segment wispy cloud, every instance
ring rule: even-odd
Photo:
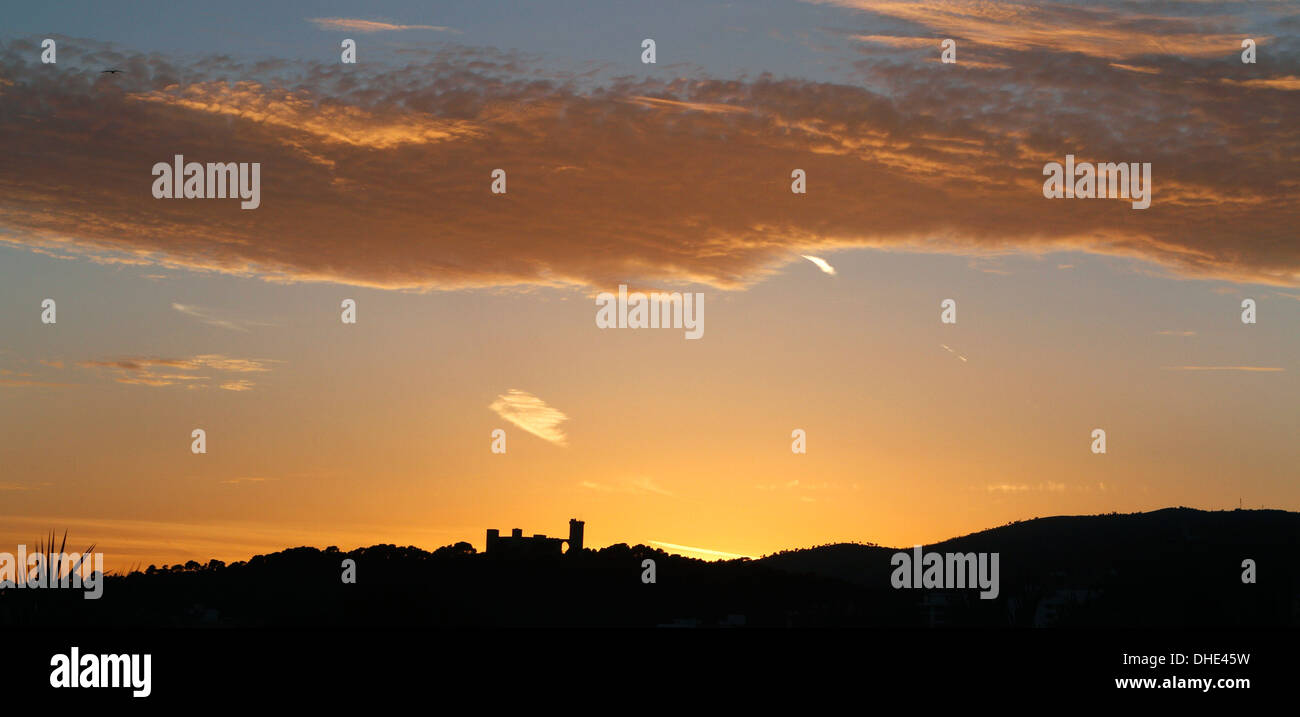
[[[1181,371],[1234,371],[1257,372],[1280,372],[1286,370],[1281,367],[1245,366],[1164,366],[1162,370]]]
[[[1066,485],[1062,483],[1048,482],[1034,485],[1024,484],[993,484],[984,486],[987,492],[1006,493],[1015,493],[1040,491],[1045,492],[1064,492],[1066,489]]]
[[[649,107],[700,112],[744,114],[750,111],[744,107],[722,103],[692,102],[645,96],[632,96],[623,101]]]
[[[62,383],[34,380],[21,379],[0,379],[0,386],[11,387],[61,387],[70,386],[75,384]]]
[[[368,33],[386,31],[429,30],[434,31],[459,33],[455,29],[444,26],[422,25],[408,25],[349,18],[312,18],[308,20],[323,30],[341,30]]]
[[[653,541],[649,541],[651,545],[667,549],[668,552],[677,551],[684,553],[722,559],[753,558],[751,556],[707,549],[699,548],[652,540]]]
[[[956,358],[963,362],[968,362],[967,357],[944,344],[941,344],[941,347],[946,351],[951,354]]]
[[[1160,70],[1155,68],[1131,65],[1120,63],[1110,63],[1110,66],[1113,67],[1131,72],[1147,74],[1159,74]]]
[[[814,264],[823,272],[829,275],[835,275],[837,270],[825,260],[814,256],[802,255],[801,256]]]
[[[1194,56],[1215,55],[1239,46],[1240,37],[1220,32],[1228,25],[1238,25],[1226,15],[1200,21],[1193,15],[1160,15],[1147,11],[1136,17],[1131,11],[1102,4],[1082,4],[1063,2],[1014,2],[1009,0],[993,3],[976,0],[808,0],[822,4],[831,4],[916,23],[944,36],[962,38],[972,43],[1001,48],[1049,50],[1064,53],[1078,53],[1106,59],[1177,53]],[[911,39],[868,36],[861,39],[898,45],[907,44]]]
[[[1268,78],[1245,80],[1234,80],[1226,78],[1221,79],[1221,83],[1234,84],[1245,87],[1269,89],[1287,91],[1300,91],[1300,77],[1292,76]]]
[[[179,313],[199,319],[203,323],[221,328],[243,332],[247,332],[250,326],[268,326],[273,324],[266,322],[223,318],[211,310],[201,307],[173,302],[170,307]]]
[[[543,400],[527,392],[511,388],[507,393],[500,396],[488,407],[502,418],[531,434],[551,443],[561,446],[567,446],[567,438],[558,425],[568,418],[564,413],[550,406]]]
[[[834,492],[844,490],[843,486],[824,481],[820,483],[812,483],[802,482],[796,478],[781,484],[760,484],[755,486],[758,490],[767,492],[782,491],[788,491],[794,493],[799,501],[807,503],[816,502],[816,499],[806,494],[811,491],[822,492]],[[854,484],[852,489],[857,490],[858,486]]]
[[[259,373],[271,371],[270,364],[280,362],[274,360],[233,358],[218,354],[206,354],[187,358],[136,357],[105,360],[91,360],[78,362],[77,367],[107,370],[113,373],[115,382],[131,385],[143,385],[156,387],[186,385],[190,388],[207,388],[208,384],[196,382],[210,380],[212,376],[195,372],[205,369],[212,372],[225,373]],[[249,379],[223,378],[219,388],[234,391],[249,391],[255,385]]]
[[[201,82],[181,87],[169,86],[163,89],[132,95],[134,101],[209,115],[242,119],[286,132],[279,140],[313,165],[335,168],[335,162],[328,158],[328,147],[340,145],[376,149],[391,149],[405,146],[436,143],[477,136],[481,130],[473,121],[429,117],[407,111],[376,113],[354,105],[332,103],[324,107],[314,98],[311,91],[278,92],[254,81]],[[324,146],[310,150],[298,135],[306,134]]]
[[[10,482],[0,482],[0,492],[23,492],[35,490],[53,485],[50,483],[30,484],[26,484]]]
[[[30,371],[5,368],[0,368],[0,387],[23,388],[56,387],[64,387],[78,385],[69,383],[50,381]],[[42,359],[37,362],[44,366],[57,369],[63,368],[63,362],[59,361]],[[19,363],[24,364],[29,362],[21,361]]]
[[[607,484],[590,481],[583,481],[579,483],[580,487],[590,490],[609,493],[618,492],[641,494],[651,494],[676,498],[676,494],[659,486],[650,477],[635,477],[624,479],[614,484]]]
[[[939,46],[940,40],[936,38],[887,35],[850,35],[851,39],[863,42],[877,43],[893,47],[910,48],[934,48]]]

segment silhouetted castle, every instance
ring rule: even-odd
[[[572,519],[569,522],[569,539],[553,538],[540,534],[529,537],[522,536],[522,530],[518,528],[512,529],[510,537],[502,537],[497,529],[487,529],[486,534],[486,544],[485,553],[513,557],[533,557],[558,556],[565,552],[563,546],[567,543],[567,552],[582,551],[583,545],[584,521]]]

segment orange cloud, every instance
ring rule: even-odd
[[[116,382],[129,385],[143,385],[157,387],[185,385],[189,388],[206,388],[207,384],[185,383],[208,380],[210,376],[188,373],[160,371],[156,369],[176,369],[180,371],[195,371],[205,368],[220,372],[235,373],[266,372],[271,370],[267,364],[275,362],[263,359],[256,360],[233,358],[215,354],[208,354],[182,359],[152,358],[148,357],[85,361],[78,362],[77,367],[110,370]],[[250,391],[255,384],[247,379],[229,379],[220,384],[221,389],[233,391]]]
[[[1256,88],[1289,91],[1300,91],[1300,76],[1285,76],[1287,77],[1264,78],[1244,80],[1221,79],[1221,82],[1249,88]]]
[[[1300,129],[1275,118],[1300,114],[1294,94],[1211,82],[1188,61],[1148,62],[1159,74],[1135,73],[1080,55],[990,55],[1025,76],[1011,86],[1004,70],[938,74],[921,63],[862,62],[891,92],[794,79],[615,80],[588,90],[527,74],[509,59],[465,50],[399,69],[372,68],[364,83],[315,64],[253,81],[249,69],[128,57],[120,64],[141,69],[108,85],[70,66],[39,66],[15,43],[1,56],[9,84],[0,98],[0,133],[21,139],[21,149],[0,165],[0,242],[62,257],[113,258],[283,282],[322,281],[383,288],[424,290],[526,285],[591,287],[701,283],[728,290],[749,287],[798,257],[851,247],[965,254],[1078,250],[1151,261],[1178,275],[1293,286],[1300,282],[1300,247],[1294,241],[1297,180],[1278,159],[1300,150]],[[1154,205],[1135,212],[1125,202],[1046,200],[1041,193],[1043,165],[1068,153],[1084,161],[1140,161],[1153,163]],[[153,199],[149,166],[179,153],[191,161],[259,161],[263,166],[261,208],[242,212],[234,202]],[[794,167],[808,172],[808,194],[792,195],[788,182]],[[497,167],[508,172],[507,194],[488,190]],[[85,156],[95,156],[94,172],[73,171]]]
[[[472,122],[425,117],[410,113],[395,112],[380,116],[357,107],[321,101],[302,91],[286,91],[265,87],[256,82],[242,81],[233,83],[216,82],[200,83],[183,87],[171,86],[163,90],[129,95],[131,99],[168,105],[200,112],[235,117],[286,131],[283,141],[291,146],[310,140],[384,149],[399,147],[403,145],[433,143],[477,134]]]
[[[342,18],[311,18],[310,22],[325,30],[343,30],[361,32],[402,31],[409,30],[429,30],[445,32],[459,32],[451,28],[444,26],[420,25],[404,25],[358,19]]]
[[[499,396],[489,407],[497,415],[531,434],[548,442],[561,446],[567,445],[567,437],[559,425],[568,418],[564,413],[550,406],[543,400],[525,391],[510,389],[507,393]]]
[[[1199,57],[1222,56],[1240,47],[1241,35],[1221,32],[1233,17],[1165,16],[1133,12],[1123,8],[1092,4],[993,2],[974,0],[809,0],[819,4],[830,4],[912,22],[944,36],[962,38],[976,44],[1011,49],[1042,48],[1065,53],[1079,53],[1106,59],[1128,58],[1151,54]],[[868,36],[880,42],[879,36]]]

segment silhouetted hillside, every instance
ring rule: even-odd
[[[945,622],[959,624],[999,624],[988,603],[1000,603],[1010,624],[1101,625],[1107,626],[1297,624],[1300,611],[1300,567],[1295,558],[1300,547],[1300,513],[1272,510],[1201,511],[1187,508],[1170,508],[1147,513],[1051,517],[1019,522],[926,546],[924,550],[945,553],[1000,552],[1001,594],[997,601],[970,601],[970,592],[942,591],[950,604]],[[760,563],[798,574],[809,574],[868,585],[892,574],[891,556],[912,547],[889,548],[854,544],[837,544],[804,550],[788,551],[763,558]],[[1241,582],[1243,559],[1255,560],[1258,583],[1248,586]],[[965,611],[979,612],[979,616],[950,614]]]
[[[466,542],[432,551],[383,544],[351,551],[299,547],[233,564],[195,562],[107,578],[102,599],[86,600],[73,590],[0,590],[0,625],[85,626],[934,626],[951,625],[1018,626],[1295,625],[1300,611],[1299,514],[1280,511],[1206,512],[1179,508],[1141,514],[1046,518],[1020,522],[924,547],[926,551],[1000,553],[998,598],[982,601],[974,589],[893,589],[891,556],[901,549],[847,543],[786,552],[755,560],[704,562],[641,546],[620,545],[524,560],[478,553]],[[1243,585],[1241,562],[1248,558],[1257,562],[1258,583]],[[341,582],[343,559],[356,561],[356,584]],[[655,560],[656,583],[642,583],[642,560]]]

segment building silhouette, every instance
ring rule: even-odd
[[[540,534],[525,537],[519,528],[512,529],[510,536],[500,536],[498,529],[487,529],[486,534],[486,543],[485,552],[491,555],[524,558],[558,556],[566,552],[565,547],[567,543],[567,553],[583,550],[584,520],[569,519],[569,535],[568,539],[550,537]]]

